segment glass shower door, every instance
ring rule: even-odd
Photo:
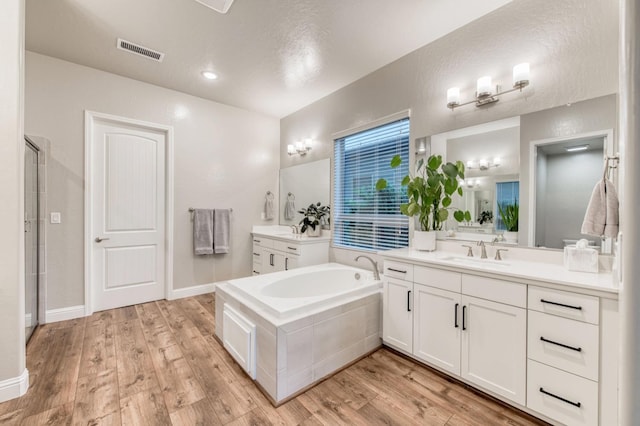
[[[39,178],[38,161],[39,153],[38,148],[27,140],[25,151],[25,208],[24,215],[25,225],[24,229],[25,233],[25,341],[29,339],[38,323],[39,271]]]

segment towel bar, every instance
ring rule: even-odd
[[[195,210],[195,208],[191,207],[189,207],[188,211],[190,212],[194,212]],[[228,210],[231,212],[233,212],[233,209],[231,208]]]

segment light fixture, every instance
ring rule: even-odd
[[[287,151],[288,155],[298,154],[302,156],[306,155],[308,151],[312,150],[313,141],[311,138],[307,138],[303,141],[298,141],[294,144],[287,144]]]
[[[574,152],[587,150],[589,147],[588,143],[584,145],[574,146],[570,147],[566,147],[565,150],[567,152]]]
[[[467,161],[466,165],[466,169],[471,169],[469,170],[478,169],[484,171],[488,170],[491,168],[498,167],[501,165],[501,161],[500,157],[495,157],[491,162],[485,158],[483,158],[478,161],[471,160]]]
[[[448,88],[447,93],[447,107],[453,110],[458,107],[474,103],[478,107],[490,104],[499,101],[499,96],[518,90],[522,91],[523,88],[529,85],[529,78],[530,70],[528,62],[514,66],[513,71],[513,88],[508,90],[501,91],[501,87],[498,85],[495,86],[495,93],[492,92],[494,88],[491,76],[486,76],[480,77],[477,81],[475,98],[469,102],[460,103],[460,89],[457,87]]]
[[[475,181],[472,179],[467,179],[464,181],[464,185],[469,189],[471,189],[479,186],[480,184],[480,180],[476,179]]]
[[[212,71],[208,70],[206,70],[201,73],[205,78],[210,80],[214,80],[218,78],[217,74]]]

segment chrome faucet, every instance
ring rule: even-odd
[[[298,225],[290,225],[290,226],[292,229],[292,233],[295,234],[299,234],[299,230],[297,226]]]
[[[360,258],[363,258],[367,259],[372,263],[374,280],[380,280],[380,276],[378,268],[378,263],[370,257],[365,255],[360,255],[355,258],[356,263]]]
[[[476,244],[481,247],[481,259],[486,259],[488,258],[484,241],[480,241]]]

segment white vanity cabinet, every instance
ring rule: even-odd
[[[520,284],[392,261],[385,261],[384,297],[383,302],[383,340],[386,344],[517,403],[524,405],[526,400],[526,286]],[[406,279],[390,278],[390,274],[397,276],[397,271],[412,271],[400,274]],[[412,274],[413,280],[408,279]]]
[[[252,256],[252,271],[253,275],[289,270],[304,266],[319,264],[328,262],[329,244],[329,238],[317,238],[296,239],[285,237],[281,238],[254,233],[252,239],[253,243]]]

